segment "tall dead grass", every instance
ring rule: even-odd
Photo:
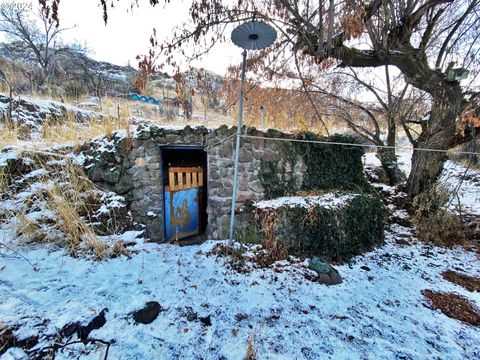
[[[40,141],[47,145],[51,145],[67,143],[75,145],[78,145],[90,140],[95,137],[104,136],[112,136],[113,133],[118,130],[126,130],[129,134],[131,123],[127,118],[121,117],[110,117],[102,119],[91,119],[84,123],[82,122],[78,122],[74,115],[70,113],[63,122],[59,122],[57,121],[44,124]]]
[[[89,200],[86,194],[95,192],[95,186],[88,178],[81,167],[74,164],[72,160],[64,157],[61,161],[51,162],[47,161],[44,155],[29,153],[30,157],[34,160],[37,166],[49,170],[34,182],[44,184],[44,186],[35,186],[40,189],[32,194],[32,199],[26,201],[38,206],[43,203],[44,210],[55,214],[55,220],[45,223],[28,215],[28,204],[13,214],[17,221],[16,233],[25,237],[28,242],[46,243],[51,242],[67,249],[71,255],[76,257],[83,252],[90,254],[96,259],[104,259],[108,254],[108,246],[96,234],[91,225],[90,215],[93,207],[97,205],[95,199]],[[60,236],[54,231],[59,231],[62,235]]]
[[[4,147],[18,144],[21,140],[21,131],[19,127],[14,123],[10,122],[7,121],[2,124],[0,124],[0,148],[4,148]]]
[[[66,236],[66,244],[72,256],[78,256],[79,249],[87,251],[93,251],[94,257],[98,259],[105,258],[107,251],[107,245],[100,240],[93,229],[81,217],[75,203],[70,202],[68,197],[60,186],[55,186],[47,192],[49,208],[57,214],[59,218],[58,227]]]
[[[8,188],[10,181],[10,175],[6,169],[6,167],[2,167],[4,166],[0,167],[0,199],[2,196]]]

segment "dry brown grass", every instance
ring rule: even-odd
[[[51,123],[45,123],[42,129],[42,133],[40,141],[45,145],[51,145],[68,143],[69,144],[78,145],[90,140],[95,137],[102,136],[112,136],[113,132],[119,130],[126,130],[130,133],[130,121],[125,118],[110,117],[102,119],[92,119],[85,123],[80,123],[75,119],[73,115],[69,115],[64,121],[60,122],[56,121]]]
[[[274,233],[274,229],[278,221],[277,213],[273,210],[265,209],[256,215],[260,217],[261,225],[262,240],[261,244],[264,251],[257,253],[254,260],[260,267],[267,267],[277,261],[288,259],[288,251],[286,247],[279,243]]]
[[[66,236],[65,240],[66,246],[69,250],[72,256],[78,256],[79,247],[87,251],[93,251],[95,258],[100,259],[104,258],[106,254],[107,246],[99,240],[95,232],[81,217],[74,204],[69,201],[68,196],[64,193],[60,187],[56,186],[47,191],[49,208],[57,214],[59,218],[58,227]]]
[[[447,270],[441,274],[444,279],[453,283],[459,285],[472,292],[476,292],[480,291],[480,277],[476,277],[470,276],[456,272],[451,270]]]
[[[257,352],[256,345],[257,337],[255,333],[253,333],[249,335],[247,341],[247,351],[245,356],[245,360],[256,360],[257,358]]]
[[[417,196],[414,200],[415,213],[414,220],[417,231],[417,236],[420,240],[440,246],[445,246],[464,245],[468,239],[470,234],[469,228],[464,225],[460,218],[445,208],[450,195],[448,189],[441,186],[436,186],[428,193]]]
[[[19,127],[14,123],[6,122],[7,123],[0,124],[0,148],[17,144],[21,141],[21,131]]]
[[[6,167],[0,167],[0,194],[5,194],[4,193],[10,184],[10,175],[7,170]]]
[[[95,186],[88,178],[81,167],[74,164],[69,158],[64,158],[61,163],[49,163],[43,154],[29,153],[30,157],[35,161],[37,167],[47,169],[47,173],[34,181],[45,184],[32,194],[32,201],[37,205],[43,204],[44,208],[55,215],[55,221],[46,223],[40,219],[33,219],[28,216],[29,207],[27,202],[23,208],[12,214],[10,218],[16,217],[16,231],[19,236],[23,236],[24,241],[42,243],[51,242],[67,249],[72,256],[78,256],[80,252],[90,254],[97,259],[102,259],[108,255],[108,247],[96,234],[94,229],[89,225],[91,221],[90,216],[92,209],[99,205],[94,200],[89,200],[86,194],[94,194]],[[63,236],[59,236],[50,230],[59,230]]]
[[[480,326],[480,312],[469,300],[462,296],[454,293],[438,292],[430,290],[422,290],[422,294],[428,299],[429,307],[436,310],[439,310],[448,317],[455,319],[474,326]]]

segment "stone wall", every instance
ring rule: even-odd
[[[155,125],[140,125],[130,139],[121,132],[116,133],[110,140],[105,138],[90,144],[83,151],[85,158],[85,166],[90,178],[98,184],[124,196],[135,220],[139,223],[146,225],[149,238],[155,241],[164,241],[163,204],[163,188],[160,164],[160,147],[167,145],[206,146],[208,164],[207,175],[207,187],[208,191],[207,208],[208,222],[206,234],[209,239],[223,239],[227,237],[230,212],[234,168],[233,166],[235,137],[228,138],[236,133],[236,127],[222,126],[216,129],[201,127],[162,128]],[[270,160],[282,165],[286,160],[281,158],[279,148],[282,142],[268,141],[268,137],[289,137],[289,135],[273,130],[262,132],[252,128],[244,128],[242,133],[260,137],[253,139],[242,139],[239,168],[237,207],[242,206],[247,200],[256,201],[264,198],[264,189],[260,180],[261,160]],[[301,183],[305,167],[301,159],[292,166],[285,166],[287,177],[295,175],[295,180]]]

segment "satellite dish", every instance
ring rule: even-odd
[[[248,50],[258,50],[263,49],[271,45],[276,40],[277,34],[274,28],[264,22],[258,21],[251,21],[238,26],[231,32],[231,39],[234,44],[241,48]]]

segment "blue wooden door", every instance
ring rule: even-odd
[[[200,233],[200,198],[202,194],[203,178],[203,173],[201,168],[188,168],[169,168],[169,185],[165,187],[164,196],[166,237],[167,241],[183,239]]]

